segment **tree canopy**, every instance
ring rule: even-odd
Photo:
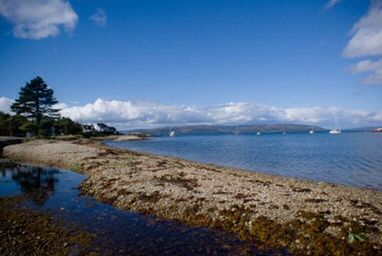
[[[80,124],[64,117],[62,119],[58,113],[60,110],[53,107],[58,102],[53,95],[54,91],[50,88],[48,86],[41,77],[37,76],[37,77],[26,83],[26,85],[20,89],[19,96],[11,106],[11,110],[17,114],[15,115],[7,114],[0,112],[0,136],[24,136],[28,133],[33,135],[48,136],[55,134],[62,134],[66,135],[71,134],[78,134],[82,132],[82,128]]]
[[[35,124],[40,125],[41,121],[44,116],[51,117],[58,117],[58,112],[60,110],[52,107],[59,102],[53,96],[54,91],[50,88],[48,86],[41,77],[37,76],[37,77],[26,83],[26,85],[20,89],[19,96],[11,106],[11,110],[18,115],[22,115],[28,118],[32,118],[37,123]]]
[[[18,115],[11,115],[1,112],[0,113],[0,136],[25,136],[27,132],[42,136],[52,136],[52,128],[54,128],[55,134],[64,135],[75,134],[79,134],[82,132],[82,128],[80,124],[69,119],[64,117],[55,119],[48,117],[43,117],[39,126],[36,123],[29,120],[24,116]]]
[[[0,112],[0,136],[23,136],[27,130],[23,129],[24,126],[33,124],[32,123],[32,122],[27,120],[26,117],[19,115],[15,115],[11,116],[11,115]]]

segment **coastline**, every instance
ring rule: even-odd
[[[0,157],[1,157],[4,146],[5,147],[9,145],[21,143],[23,140],[23,139],[18,137],[4,136],[0,136]]]
[[[108,147],[89,140],[58,141],[44,140],[38,140],[5,147],[3,156],[19,162],[70,169],[86,174],[88,178],[80,187],[83,192],[103,202],[110,203],[118,208],[152,214],[163,218],[195,225],[222,229],[236,234],[243,239],[256,240],[261,246],[274,248],[285,247],[297,254],[308,254],[317,255],[338,253],[367,255],[381,253],[382,239],[382,193],[377,191],[265,174],[172,158]],[[359,235],[365,233],[365,241],[348,242],[348,237],[352,234]]]

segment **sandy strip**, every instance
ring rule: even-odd
[[[117,135],[114,140],[117,141],[131,141],[144,140],[149,138],[146,136],[140,135],[142,136],[134,135]]]
[[[122,209],[137,211],[191,224],[223,229],[237,234],[243,239],[255,239],[262,247],[285,247],[297,254],[324,255],[334,254],[343,255],[382,255],[382,192],[317,182],[307,181],[197,163],[189,161],[110,148],[88,140],[66,141],[45,141],[41,140],[5,147],[3,155],[16,161],[72,169],[86,174],[88,178],[82,185],[82,190],[86,193]]]

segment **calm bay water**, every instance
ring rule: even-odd
[[[143,152],[147,152],[170,156],[174,156],[186,159],[226,166],[248,169],[274,174],[362,187],[382,190],[382,133],[343,133],[339,135],[330,135],[326,133],[311,134],[300,134],[265,134],[258,136],[250,134],[232,135],[192,135],[172,137],[160,137],[145,141],[105,142],[111,146],[120,147]]]

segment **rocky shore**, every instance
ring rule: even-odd
[[[382,192],[342,186],[320,182],[307,181],[197,163],[189,161],[111,148],[90,140],[59,141],[51,140],[39,140],[5,147],[3,153],[5,157],[20,162],[71,169],[86,174],[89,178],[80,186],[83,192],[122,209],[154,214],[161,217],[194,225],[216,228],[235,233],[243,239],[255,240],[261,247],[286,248],[298,255],[382,255]]]
[[[26,199],[22,196],[1,198],[0,199],[0,255],[66,255],[98,255],[93,243],[93,235],[87,232],[83,231],[78,227],[73,227],[69,228],[53,220],[53,218],[47,214],[35,212],[20,205]]]

